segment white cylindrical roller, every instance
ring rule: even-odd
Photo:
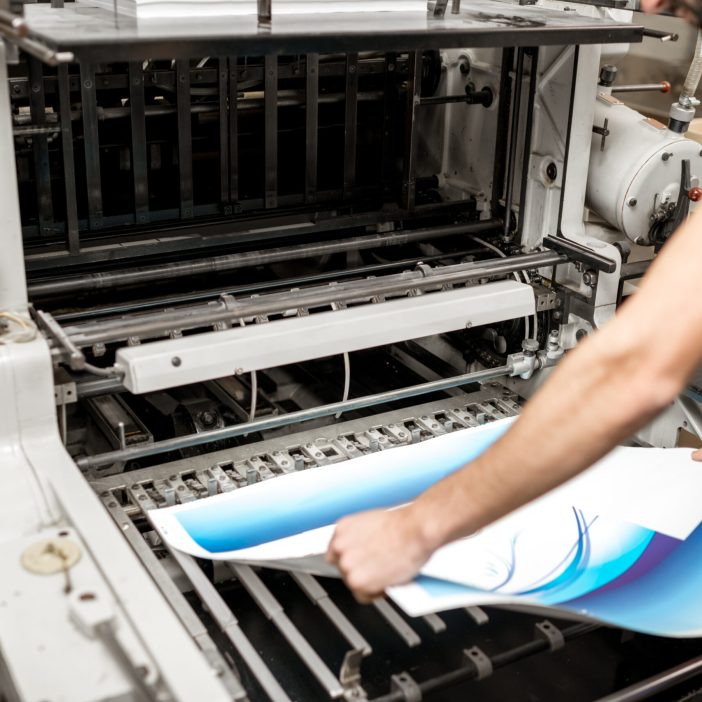
[[[631,240],[643,245],[650,244],[649,231],[653,213],[677,201],[680,187],[682,161],[689,158],[693,187],[698,184],[698,175],[702,169],[702,158],[699,144],[681,135],[668,130],[666,126],[631,109],[611,95],[599,94],[595,112],[595,128],[605,128],[608,132],[602,149],[602,134],[593,133],[587,191],[587,205],[611,225],[626,234]]]

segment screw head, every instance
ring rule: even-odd
[[[178,367],[181,366],[182,362],[181,358],[177,356],[176,356],[171,359],[171,363],[174,367]]]
[[[629,207],[635,207],[637,204],[637,199],[635,198],[630,198],[627,204],[628,204]]]
[[[555,180],[558,174],[557,166],[554,162],[551,162],[547,165],[546,172],[547,177],[552,181],[556,181]]]
[[[668,152],[664,153],[663,153],[661,158],[664,162],[669,160],[673,155],[672,153]]]

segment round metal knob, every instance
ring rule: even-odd
[[[702,188],[697,186],[690,188],[687,194],[690,201],[695,202],[699,201],[702,197]]]

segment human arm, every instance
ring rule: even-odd
[[[378,511],[352,516],[339,522],[327,556],[361,600],[379,595],[386,587],[408,581],[438,547],[481,528],[575,476],[645,424],[672,402],[702,358],[702,209],[673,235],[650,269],[636,294],[625,304],[615,318],[569,353],[504,437],[473,462],[430,488],[409,506],[388,512]]]

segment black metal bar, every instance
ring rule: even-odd
[[[59,97],[59,107],[61,130],[64,183],[66,203],[66,235],[68,252],[73,255],[79,253],[80,249],[79,231],[77,211],[76,182],[71,113],[70,83],[67,65],[62,65],[57,68],[57,73]]]
[[[80,68],[84,155],[86,171],[89,229],[94,230],[102,229],[103,223],[103,206],[102,197],[98,123],[97,114],[97,100],[95,80],[95,68],[93,64],[80,63]]]
[[[40,132],[33,136],[32,141],[33,157],[37,198],[37,215],[40,234],[44,235],[52,233],[53,215],[53,204],[48,144],[48,135]],[[33,125],[41,127],[46,124],[46,107],[43,77],[43,68],[41,63],[37,58],[29,57],[28,59],[31,88],[30,95],[30,112]]]
[[[477,678],[479,674],[478,670],[474,665],[466,664],[460,668],[419,683],[418,684],[420,694],[424,696]],[[494,670],[530,656],[549,650],[549,642],[544,638],[538,638],[489,658]],[[576,624],[561,630],[562,637],[567,641],[577,638],[598,629],[599,625],[589,624]],[[382,696],[374,698],[371,702],[403,702],[405,698],[402,692],[398,690]]]
[[[343,194],[344,199],[350,198],[355,183],[356,175],[357,124],[358,80],[358,53],[353,53],[347,54],[346,73],[345,100],[344,147],[344,161]]]
[[[422,51],[415,51],[410,56],[408,69],[405,135],[405,150],[403,174],[403,204],[406,210],[410,211],[415,207],[416,175],[416,163],[417,155],[416,143],[417,137],[416,110],[420,99],[423,56]]]
[[[420,241],[427,241],[453,235],[472,234],[494,230],[502,224],[500,220],[483,220],[475,222],[400,231],[386,234],[370,234],[310,244],[298,244],[275,248],[242,252],[207,258],[194,257],[190,260],[146,266],[119,271],[105,271],[30,283],[28,287],[30,295],[50,295],[70,293],[84,290],[107,289],[131,284],[173,279],[186,275],[208,274],[262,265],[349,251],[399,245]]]
[[[598,700],[598,702],[632,702],[652,698],[676,685],[698,676],[702,675],[702,655],[688,661],[621,690]]]
[[[264,96],[265,140],[265,208],[269,209],[277,207],[277,155],[278,147],[277,140],[278,136],[277,117],[278,108],[277,103],[278,60],[276,55],[266,55],[265,62]]]
[[[393,127],[397,103],[397,81],[396,77],[397,61],[397,54],[391,52],[386,54],[385,61],[383,102],[383,114],[381,168],[381,183],[384,190],[389,188],[392,180],[394,157],[394,132]]]
[[[558,219],[558,232],[562,237],[562,218],[565,198],[567,170],[570,148],[570,143],[572,130],[573,116],[579,55],[579,46],[574,46],[574,53],[572,77],[570,98],[568,116],[568,122],[563,164],[563,171],[561,181],[561,189]]]
[[[192,155],[192,126],[189,59],[179,59],[176,63],[177,82],[176,87],[176,98],[178,113],[177,119],[178,123],[178,154],[180,181],[180,215],[182,219],[189,219],[193,217],[193,186]]]
[[[316,200],[317,182],[318,148],[318,108],[319,86],[319,53],[309,53],[306,58],[306,159],[305,182],[305,201],[311,203]]]
[[[238,61],[237,56],[233,55],[229,57],[229,176],[229,199],[234,206],[239,200],[238,155],[238,104],[237,100],[238,96]]]
[[[142,65],[138,62],[130,62],[129,69],[130,116],[132,136],[132,167],[134,186],[134,198],[135,220],[138,225],[149,221],[149,196],[145,110],[144,79]]]
[[[613,273],[616,269],[616,264],[613,260],[564,237],[561,236],[557,237],[546,237],[543,241],[543,246],[548,249],[552,250],[565,255],[571,260],[580,262],[595,270],[607,273]]]
[[[504,192],[508,134],[511,97],[511,87],[510,74],[514,59],[514,48],[505,48],[502,52],[502,57],[498,112],[496,132],[492,193],[492,212],[496,213],[499,207],[499,203]]]
[[[522,160],[522,173],[520,195],[520,206],[517,232],[521,238],[524,229],[524,225],[526,213],[526,204],[527,186],[529,175],[531,160],[531,153],[533,126],[533,119],[535,96],[538,80],[538,47],[526,50],[530,56],[530,73],[529,88]]]
[[[227,57],[219,57],[218,62],[219,77],[218,84],[219,139],[220,159],[220,200],[223,206],[229,202],[230,195],[229,166],[229,97],[228,93],[229,63]]]
[[[521,109],[521,94],[522,88],[525,50],[521,46],[517,51],[516,69],[514,81],[514,95],[512,103],[512,108],[506,179],[505,206],[503,237],[509,240],[512,223],[511,219],[513,199],[514,175]]]

